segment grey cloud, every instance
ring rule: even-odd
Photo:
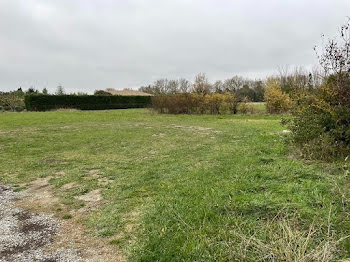
[[[135,88],[149,83],[158,78],[164,77],[171,78],[186,77],[192,79],[197,72],[206,72],[211,80],[228,77],[234,74],[240,74],[252,77],[261,77],[274,71],[279,66],[291,64],[309,67],[317,62],[312,47],[320,41],[321,33],[333,37],[350,12],[350,2],[343,0],[314,1],[292,0],[243,1],[211,0],[151,0],[147,1],[135,0],[114,1],[110,0],[95,1],[91,0],[0,0],[0,90],[11,90],[21,86],[25,88],[32,86],[41,89],[46,86],[52,92],[58,84],[62,84],[68,91],[75,92],[80,91],[91,92],[96,89],[115,88]]]

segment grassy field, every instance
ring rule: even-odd
[[[350,234],[349,200],[350,196],[349,165],[343,162],[330,164],[312,162],[308,163],[295,159],[284,142],[286,136],[280,123],[280,116],[256,115],[218,116],[158,115],[145,110],[116,110],[112,111],[63,111],[39,113],[0,113],[0,182],[12,184],[19,190],[28,183],[38,178],[51,176],[50,182],[60,200],[60,207],[53,206],[52,210],[59,217],[66,218],[85,204],[75,196],[85,195],[100,188],[105,204],[82,220],[91,234],[110,240],[110,244],[122,249],[131,261],[329,261],[350,257],[350,240],[342,238]],[[73,182],[80,186],[68,187],[63,186]]]
[[[266,104],[262,102],[251,102],[253,103],[248,103],[248,105],[251,105],[257,113],[266,113]]]

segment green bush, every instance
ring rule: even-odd
[[[103,90],[95,90],[94,93],[94,95],[112,95],[112,94]]]
[[[63,108],[66,109],[94,110],[118,109],[137,108],[142,108],[146,107],[151,104],[151,97],[145,96],[113,96],[91,95],[26,95],[25,98],[25,106],[28,111],[45,111],[59,109]]]
[[[292,137],[295,144],[300,148],[302,156],[308,158],[329,160],[333,158],[350,156],[350,76],[340,78],[333,75],[318,89],[312,92],[306,93],[297,100],[296,106],[292,112],[293,118],[289,123],[289,127],[292,132]]]
[[[250,103],[249,105],[249,101],[247,97],[244,97],[244,98],[240,104],[239,104],[238,108],[238,112],[242,113],[243,114],[251,113],[251,115],[255,111],[253,106]]]
[[[16,106],[15,108],[15,112],[22,112],[24,109],[24,107],[22,106]]]
[[[340,28],[340,42],[336,39],[330,39],[323,49],[323,53],[318,56],[321,67],[322,66],[324,74],[323,84],[315,90],[311,90],[302,92],[296,97],[295,106],[292,111],[293,117],[289,124],[292,134],[292,138],[295,144],[299,147],[303,157],[329,160],[339,158],[343,158],[347,159],[350,155],[350,36],[350,18],[347,23]]]

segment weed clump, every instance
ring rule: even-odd
[[[62,218],[66,220],[73,218],[72,217],[72,215],[70,214],[65,214],[65,216],[64,214]]]

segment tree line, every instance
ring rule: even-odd
[[[16,90],[6,92],[0,91],[0,111],[23,111],[24,109],[25,104],[24,103],[24,99],[26,95],[49,95],[47,88],[43,88],[42,91],[39,90],[32,87],[28,88],[27,90],[23,90],[22,87],[21,87]],[[52,94],[55,95],[62,95],[66,94],[65,89],[60,85],[56,87],[56,91]],[[79,92],[77,93],[71,93],[71,95],[86,95],[86,93]]]
[[[165,78],[157,80],[153,83],[149,85],[140,87],[139,91],[155,95],[165,95],[186,93],[203,94],[215,94],[234,93],[237,98],[241,101],[246,98],[251,102],[263,102],[264,100],[265,86],[268,80],[253,80],[236,75],[230,78],[223,80],[218,80],[213,83],[210,83],[205,73],[199,73],[195,78],[193,83],[186,79],[182,78],[175,80],[169,80]],[[279,69],[279,73],[273,77],[269,77],[268,79],[273,78],[279,80],[283,92],[288,93],[292,93],[296,90],[307,89],[314,89],[321,85],[323,77],[319,70],[314,69],[313,72],[308,72],[301,68],[295,68],[291,71],[287,66]]]

